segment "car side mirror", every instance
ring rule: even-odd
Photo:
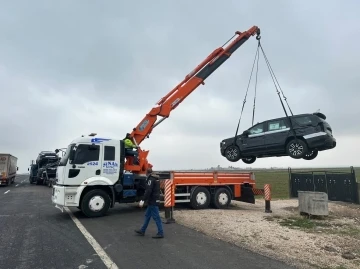
[[[59,151],[58,149],[55,149],[55,150],[56,155]]]
[[[251,133],[247,130],[245,130],[243,133],[244,136],[247,136]]]
[[[20,167],[17,167],[17,172],[19,168]]]
[[[28,167],[28,172],[30,170]]]

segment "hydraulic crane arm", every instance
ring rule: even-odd
[[[202,62],[191,72],[172,90],[165,96],[158,101],[156,105],[144,118],[133,130],[131,134],[134,139],[134,142],[138,145],[146,138],[148,137],[154,128],[164,120],[169,117],[170,113],[189,95],[201,84],[204,84],[205,79],[208,77],[218,68],[244,43],[252,36],[256,34],[258,39],[260,39],[260,30],[257,26],[253,26],[248,31],[242,32],[236,32],[237,37],[226,46],[220,47],[216,49]],[[158,116],[163,117],[158,120]]]

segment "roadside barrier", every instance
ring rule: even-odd
[[[166,179],[164,185],[165,193],[164,198],[165,216],[166,222],[164,223],[168,224],[175,223],[175,220],[173,216],[173,210],[175,202],[175,187],[172,179]]]
[[[254,196],[255,195],[260,195],[264,196],[265,204],[265,213],[272,213],[271,206],[271,188],[270,184],[265,184],[264,187],[264,189],[253,189]]]

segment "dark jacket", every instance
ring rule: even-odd
[[[144,200],[149,206],[159,205],[160,199],[160,185],[159,176],[154,174],[150,174],[147,178],[146,183],[146,190],[144,196]]]

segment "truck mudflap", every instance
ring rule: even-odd
[[[64,207],[57,204],[55,204],[55,208],[58,208],[63,214],[64,210]]]
[[[252,186],[242,186],[241,189],[241,197],[238,198],[237,201],[241,201],[243,202],[255,204],[255,197]]]

